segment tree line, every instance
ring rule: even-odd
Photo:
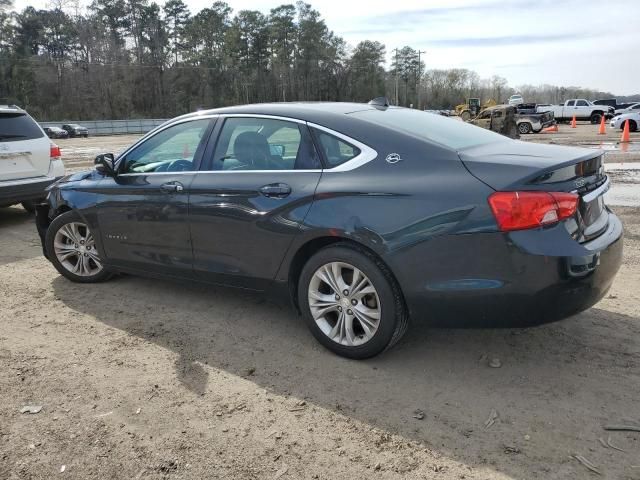
[[[26,108],[39,120],[169,117],[198,109],[245,103],[276,101],[350,101],[365,102],[377,96],[386,96],[401,105],[433,109],[450,108],[470,97],[503,101],[516,90],[498,75],[486,80],[468,69],[426,70],[424,56],[409,45],[389,53],[383,44],[374,40],[365,40],[352,47],[330,30],[318,11],[304,1],[276,6],[267,14],[254,10],[233,11],[227,3],[218,1],[194,14],[182,0],[168,0],[163,5],[147,0],[95,0],[81,13],[76,0],[53,0],[50,9],[36,9],[29,6],[18,12],[11,11],[12,0],[0,0],[0,103],[14,103]],[[549,103],[562,101],[565,97],[608,98],[612,94],[571,87],[526,86],[518,88],[526,100]],[[385,68],[387,54],[391,57],[390,68]]]

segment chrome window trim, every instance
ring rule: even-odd
[[[328,170],[316,169],[290,169],[284,170],[281,170],[206,170],[195,170],[189,171],[167,172],[157,172],[135,173],[118,174],[118,177],[125,176],[154,175],[173,175],[188,174],[211,173],[221,173],[225,174],[234,173],[297,173],[301,172],[312,173],[321,173]]]
[[[235,118],[233,117],[242,118],[261,118],[277,120],[286,121],[301,124],[307,124],[307,122],[303,120],[289,117],[275,115],[263,114],[236,113],[235,113],[231,113],[227,114],[219,114],[220,117],[225,118]]]
[[[276,115],[243,113],[230,113],[226,114],[208,114],[200,116],[190,116],[186,118],[179,118],[175,121],[168,121],[149,132],[117,157],[117,163],[141,143],[172,126],[192,121],[216,118],[261,118],[285,121],[306,125],[328,133],[360,149],[360,154],[348,161],[333,168],[319,169],[297,169],[275,170],[198,170],[175,172],[154,172],[124,173],[117,176],[158,175],[171,175],[201,173],[268,173],[279,172],[283,173],[298,172],[316,173],[327,172],[340,172],[351,171],[377,158],[378,154],[374,149],[346,135],[321,125],[294,118]]]
[[[343,172],[353,170],[377,158],[378,154],[374,149],[354,139],[334,130],[328,128],[311,122],[307,122],[308,126],[318,129],[336,137],[356,147],[360,150],[360,154],[348,161],[342,164],[332,168],[323,169],[324,172]]]

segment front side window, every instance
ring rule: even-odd
[[[281,170],[305,170],[321,168],[320,161],[312,142],[306,125],[284,120],[266,118],[236,117],[226,119],[220,133],[213,157],[213,170],[232,171]]]
[[[332,168],[342,164],[354,158],[360,154],[360,150],[356,147],[340,139],[335,136],[321,130],[314,129],[314,133],[317,142],[322,151],[325,161],[327,164],[327,168]]]
[[[191,171],[195,170],[194,159],[197,150],[203,140],[204,135],[210,123],[209,118],[177,124],[163,130],[145,141],[125,156],[121,173],[145,173]]]

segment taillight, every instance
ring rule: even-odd
[[[50,159],[52,160],[56,160],[60,158],[61,156],[61,151],[59,146],[51,142],[50,147]]]
[[[573,193],[555,192],[515,191],[517,192],[496,192],[489,196],[488,201],[501,231],[508,231],[528,229],[553,224],[570,217],[575,213],[578,206],[579,196]]]

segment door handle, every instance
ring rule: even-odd
[[[273,198],[283,198],[289,195],[292,191],[290,186],[284,183],[274,183],[272,184],[265,185],[259,188],[259,191],[263,196]]]
[[[178,193],[184,191],[184,189],[183,185],[179,182],[166,182],[168,183],[161,184],[160,187],[161,191],[168,193]]]

